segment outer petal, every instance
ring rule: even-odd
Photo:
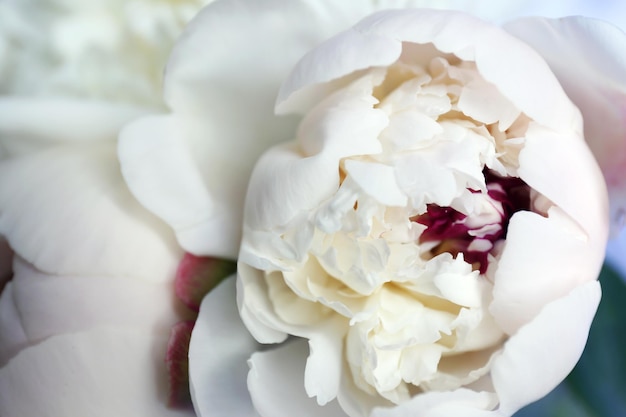
[[[608,229],[606,194],[601,176],[585,143],[575,136],[569,137],[532,129],[527,135],[525,147],[520,154],[519,174],[530,186],[541,193],[557,206],[549,210],[546,217],[528,212],[518,212],[511,220],[504,249],[495,275],[494,298],[491,309],[501,327],[511,334],[520,326],[533,318],[546,303],[564,296],[577,286],[597,278],[603,261]],[[581,177],[579,170],[581,166],[585,166],[587,175]],[[576,193],[570,192],[572,183],[576,184]]]
[[[0,414],[4,417],[36,416],[41,417],[78,416],[102,417],[121,416],[155,416],[159,417],[192,416],[192,411],[168,409],[162,401],[166,398],[167,378],[162,363],[167,343],[167,333],[140,329],[125,329],[114,327],[100,327],[83,332],[55,336],[39,344],[25,349],[0,370]]]
[[[494,386],[500,399],[499,411],[503,415],[509,416],[524,406],[542,397],[557,386],[571,371],[581,355],[587,340],[588,332],[600,300],[601,293],[599,282],[593,281],[576,288],[566,296],[546,305],[533,321],[523,327],[506,342],[502,356],[495,359],[491,373]]]
[[[586,139],[603,170],[611,195],[611,210],[613,223],[621,228],[626,220],[626,130],[626,59],[624,53],[626,49],[626,34],[618,28],[606,22],[580,17],[570,17],[556,20],[537,18],[520,19],[506,25],[507,30],[533,47],[544,57],[559,79],[568,95],[581,110],[583,114]]]
[[[277,103],[277,110],[281,112],[302,112],[319,99],[319,91],[324,92],[328,82],[361,69],[393,63],[400,55],[400,45],[402,41],[424,44],[432,43],[440,51],[457,55],[461,59],[474,60],[485,79],[491,82],[522,111],[541,124],[556,129],[574,129],[580,127],[580,117],[577,110],[568,100],[553,74],[540,56],[526,45],[497,27],[466,14],[424,9],[410,10],[391,10],[377,13],[364,19],[353,28],[324,43],[303,58],[282,86]],[[520,83],[516,80],[532,74],[532,83]]]
[[[346,415],[335,401],[322,407],[313,399],[308,397],[303,387],[306,358],[308,354],[308,348],[306,342],[302,340],[288,342],[277,349],[255,353],[250,360],[250,372],[248,378],[248,384],[252,398],[256,408],[263,417],[290,417],[294,416],[311,417],[345,417]]]
[[[91,275],[96,271],[100,276],[141,277],[150,281],[165,281],[173,278],[178,259],[183,255],[165,225],[145,211],[128,191],[118,170],[114,144],[102,142],[81,146],[54,147],[3,162],[0,166],[0,233],[4,234],[14,250],[40,270],[54,274]]]
[[[234,277],[225,280],[208,294],[204,299],[192,334],[189,355],[190,388],[195,410],[199,417],[251,417],[257,415],[250,400],[245,381],[247,372],[246,359],[260,347],[249,334],[243,325],[237,312]]]
[[[177,313],[178,303],[174,296],[171,282],[148,283],[144,281],[127,277],[106,277],[95,274],[84,276],[58,276],[47,274],[37,270],[18,258],[15,262],[15,273],[13,279],[2,295],[0,306],[0,332],[3,336],[0,340],[0,364],[4,363],[26,345],[34,344],[53,335],[84,331],[96,326],[110,325],[119,326],[131,326],[147,329],[158,329],[166,335],[172,325],[181,319]]]
[[[495,417],[499,416],[498,411],[488,411],[494,408],[497,403],[496,397],[493,394],[485,392],[478,392],[463,388],[454,391],[444,392],[430,392],[417,395],[412,400],[394,408],[380,408],[375,410],[370,417],[411,417],[415,416],[424,417],[447,417],[452,416],[475,417]]]
[[[0,333],[2,337],[0,340],[0,366],[2,366],[16,353],[30,344],[30,340],[27,336],[20,317],[20,313],[17,308],[15,301],[13,283],[9,282],[0,294]]]

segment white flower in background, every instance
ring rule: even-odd
[[[161,107],[163,69],[172,46],[186,24],[209,0],[3,0],[0,4],[0,94],[37,95],[65,95],[127,101],[152,107]]]
[[[191,316],[174,296],[174,277],[183,252],[168,227],[141,206],[130,193],[121,175],[117,154],[117,137],[121,127],[133,119],[163,108],[161,82],[166,57],[185,23],[208,1],[0,1],[0,298],[0,415],[10,417],[35,416],[109,416],[113,415],[192,416],[193,410],[170,408],[168,400],[173,402],[172,377],[164,360],[170,357],[170,332],[176,323]]]
[[[186,416],[192,412],[167,409],[168,377],[164,361],[171,326],[183,317],[181,307],[173,295],[173,280],[182,252],[169,229],[139,205],[127,189],[120,173],[116,155],[116,133],[123,124],[143,113],[127,106],[62,99],[39,100],[36,105],[30,100],[7,99],[0,101],[0,142],[4,158],[0,164],[0,230],[14,251],[12,278],[3,289],[0,300],[0,415],[9,417],[31,416],[100,416],[123,415]],[[30,124],[23,124],[25,113]]]

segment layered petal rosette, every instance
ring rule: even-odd
[[[583,137],[582,117],[540,55],[504,30],[464,14],[429,10],[392,10],[375,13],[305,55],[280,90],[277,111],[304,115],[292,141],[270,149],[260,158],[249,182],[238,272],[238,303],[242,321],[259,344],[284,344],[252,355],[248,384],[255,409],[263,416],[289,415],[290,406],[272,401],[276,392],[302,390],[318,403],[306,402],[310,415],[389,416],[509,415],[550,391],[570,372],[581,354],[601,294],[596,280],[603,258],[608,229],[607,197],[602,175]],[[256,350],[254,344],[242,341],[243,349]]]

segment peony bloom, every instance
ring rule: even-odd
[[[163,107],[160,89],[163,66],[172,44],[184,25],[206,1],[121,1],[117,2],[29,1],[24,2],[2,1],[0,5],[0,232],[0,415],[10,417],[37,416],[190,416],[194,411],[168,407],[170,376],[165,362],[172,326],[191,315],[174,296],[174,278],[183,253],[170,229],[139,204],[128,189],[121,174],[117,154],[117,135],[124,124]]]
[[[282,125],[279,135],[294,139],[265,152],[252,173],[247,196],[237,284],[238,305],[243,325],[235,316],[233,280],[228,281],[205,297],[190,349],[192,396],[199,415],[307,415],[368,416],[509,415],[551,391],[571,370],[581,355],[600,296],[597,280],[608,232],[608,211],[604,180],[583,136],[583,116],[564,91],[557,78],[538,52],[506,31],[464,14],[429,10],[396,10],[375,13],[306,54],[281,86],[276,111],[299,115],[297,128]],[[606,24],[587,20],[592,31],[604,28]],[[234,400],[249,393],[251,402]]]

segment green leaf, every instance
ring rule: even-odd
[[[584,353],[579,363],[568,378],[567,383],[579,398],[583,399],[598,417],[605,417],[626,416],[626,284],[616,271],[605,265],[602,270],[600,278],[603,293],[601,302],[590,332],[589,339]]]

